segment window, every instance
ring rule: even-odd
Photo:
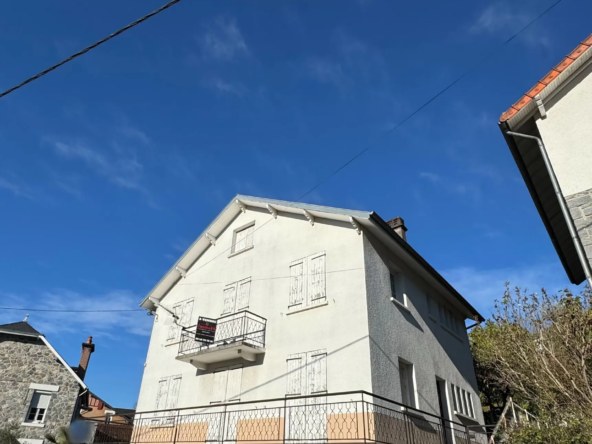
[[[426,295],[427,300],[428,312],[429,317],[437,321],[438,310],[436,302],[428,295]]]
[[[179,340],[182,328],[190,326],[193,312],[194,299],[190,299],[178,303],[173,306],[174,313],[177,315],[178,319],[173,321],[169,328],[167,340]]]
[[[246,226],[242,227],[238,229],[234,232],[233,240],[232,253],[235,253],[249,249],[253,247],[253,236],[255,223],[254,222]]]
[[[214,379],[212,399],[210,403],[236,402],[240,401],[241,386],[242,380],[242,365],[227,367],[217,369],[213,375]]]
[[[35,391],[33,395],[25,421],[27,423],[43,423],[46,416],[47,409],[48,409],[51,398],[51,394],[42,392]]]
[[[395,300],[407,306],[405,297],[404,288],[403,277],[401,273],[391,271],[389,276],[390,282],[391,300]]]
[[[448,328],[450,331],[459,336],[463,335],[464,327],[464,323],[453,315],[452,311],[445,307],[441,305],[439,306],[440,320],[441,324]]]
[[[302,353],[300,353],[288,356],[287,361],[287,385],[286,394],[289,396],[301,396],[306,395],[321,394],[327,392],[327,353],[325,349]]]
[[[326,270],[326,256],[324,251],[292,262],[290,265],[290,278],[289,310],[295,310],[309,306],[317,305],[326,302],[326,284],[325,280]]]
[[[159,382],[156,400],[156,410],[173,409],[177,407],[178,397],[180,390],[182,376],[180,374],[175,376],[165,377],[161,378]]]
[[[251,278],[250,277],[240,281],[227,285],[223,292],[224,300],[223,315],[235,313],[249,308]]]
[[[417,408],[415,393],[414,370],[412,364],[399,360],[399,371],[401,388],[402,400],[403,404],[410,407]]]
[[[464,390],[459,387],[452,384],[451,387],[452,387],[453,401],[455,413],[470,417],[475,419],[475,416],[472,398],[472,394],[468,391]]]

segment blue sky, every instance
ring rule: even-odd
[[[553,2],[548,0],[413,2],[377,1],[247,1],[203,2],[187,0],[53,73],[0,100],[0,209],[0,294],[2,306],[89,309],[134,308],[180,254],[236,193],[290,200],[297,199],[483,57]],[[497,117],[591,32],[592,3],[584,0],[566,0],[419,114],[303,199],[307,202],[376,212],[386,219],[402,215],[409,229],[408,241],[487,316],[494,300],[502,294],[504,281],[533,289],[543,286],[555,291],[569,284],[497,125]],[[0,89],[4,90],[161,5],[163,1],[124,2],[109,0],[98,2],[28,0],[0,5]],[[141,313],[80,315],[31,313],[30,324],[41,330],[72,365],[78,362],[81,344],[90,333],[98,344],[86,379],[91,389],[115,406],[132,407],[137,398],[152,319]],[[0,323],[20,321],[25,313],[0,311]]]

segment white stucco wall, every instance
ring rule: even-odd
[[[365,299],[365,289],[362,235],[357,234],[350,224],[318,219],[313,226],[302,216],[282,214],[259,230],[256,230],[271,219],[270,213],[249,208],[246,213],[240,213],[219,238],[215,246],[210,247],[162,301],[168,307],[186,299],[195,298],[191,325],[195,325],[199,316],[219,318],[223,310],[223,289],[225,285],[248,277],[252,277],[249,310],[267,319],[266,354],[253,363],[240,360],[210,365],[207,371],[198,370],[190,364],[176,360],[178,345],[167,345],[168,326],[164,321],[168,315],[162,309],[158,309],[158,321],[154,323],[137,409],[141,411],[154,410],[159,379],[166,376],[183,375],[177,407],[188,407],[209,404],[211,400],[214,368],[236,363],[244,364],[241,392],[241,401],[283,397],[286,392],[286,359],[288,355],[322,349],[327,349],[327,388],[329,392],[352,390],[371,390],[370,361],[368,341],[367,305]],[[326,292],[328,305],[288,315],[290,262],[322,251],[326,252]],[[228,258],[234,230],[255,220],[254,248],[232,257]],[[338,270],[351,270],[346,272],[333,272]]]
[[[536,123],[547,150],[564,195],[569,196],[592,188],[592,63],[568,84],[546,105],[548,116],[544,119],[539,118]]]
[[[453,384],[471,393],[477,420],[483,424],[483,419],[472,357],[470,350],[466,330],[458,338],[441,326],[437,311],[433,317],[428,316],[427,294],[437,303],[445,306],[456,314],[459,319],[465,319],[457,310],[433,289],[429,287],[402,261],[370,235],[365,235],[364,244],[370,336],[373,393],[401,402],[401,390],[398,365],[399,358],[413,364],[414,368],[417,393],[417,408],[438,415],[440,414],[436,382],[437,377],[446,381],[450,413],[454,412],[450,390]],[[390,300],[391,295],[388,263],[391,268],[396,267],[404,277],[404,290],[407,297],[407,311]],[[450,419],[465,423],[465,420],[451,415]]]

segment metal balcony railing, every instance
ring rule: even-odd
[[[247,311],[242,311],[237,313],[227,315],[217,319],[210,319],[216,323],[215,335],[213,341],[209,343],[200,341],[196,337],[197,329],[197,325],[189,327],[183,328],[181,332],[181,340],[179,346],[178,356],[188,355],[207,350],[212,350],[222,346],[237,343],[241,343],[256,347],[265,348],[266,319],[251,312]]]
[[[131,444],[222,443],[275,443],[280,444],[333,443],[428,444],[487,444],[487,435],[482,429],[463,425],[426,412],[414,409],[367,392],[357,391],[299,397],[293,397],[246,402],[213,405],[180,409],[136,413]]]

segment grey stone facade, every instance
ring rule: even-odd
[[[592,261],[592,189],[566,197],[566,202],[569,208],[584,249],[589,260]]]
[[[43,439],[45,434],[54,432],[61,426],[68,426],[72,419],[80,391],[80,386],[74,377],[56,358],[55,354],[38,338],[29,337],[0,333],[0,426],[10,422],[21,425],[18,438],[37,439]],[[59,386],[59,391],[51,393],[51,400],[45,418],[44,427],[23,426],[34,391],[30,387],[31,383]]]

